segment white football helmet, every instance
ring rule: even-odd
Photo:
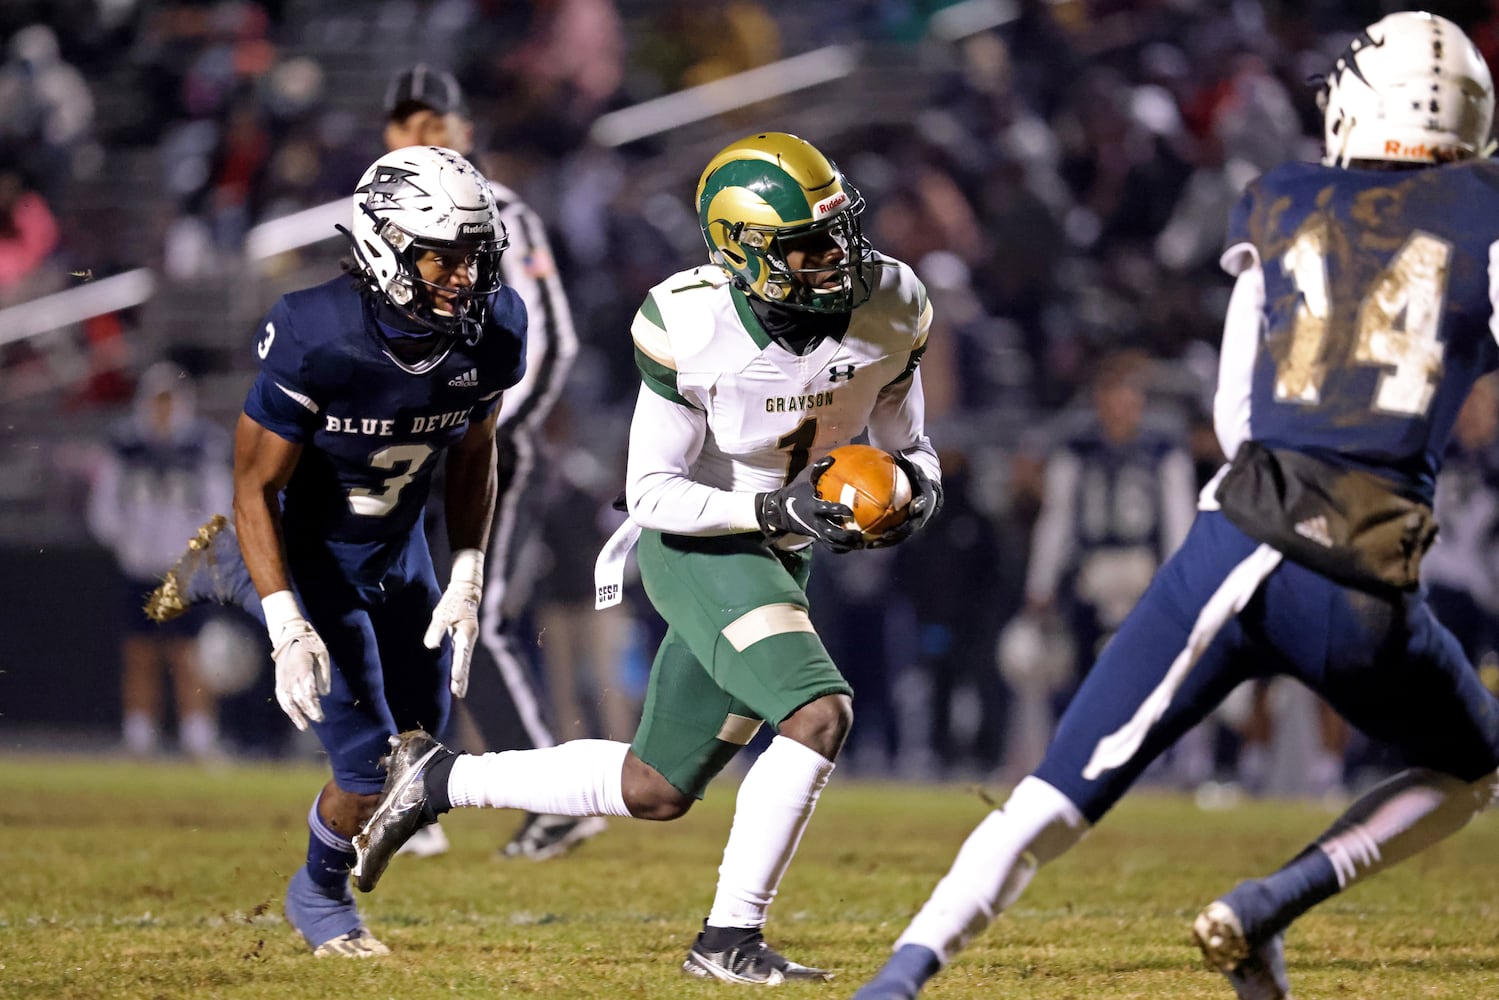
[[[1321,96],[1325,136],[1324,164],[1343,167],[1356,160],[1428,163],[1487,155],[1494,104],[1492,77],[1481,53],[1459,27],[1445,18],[1425,12],[1403,11],[1383,17],[1354,38],[1335,64]]]
[[[411,362],[410,351],[388,352],[401,366],[415,372],[430,370],[445,357],[456,336],[474,342],[482,331],[491,295],[501,287],[500,260],[509,240],[487,180],[460,153],[438,146],[412,146],[385,153],[366,170],[352,199],[352,225],[346,233],[352,245],[357,272],[369,292],[418,328],[418,332],[401,340],[432,340],[421,361]],[[438,307],[437,286],[422,278],[415,261],[427,250],[458,253],[468,258],[470,285],[445,302]]]

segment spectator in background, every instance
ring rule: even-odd
[[[42,195],[27,188],[18,172],[0,169],[0,307],[31,298],[41,290],[33,287],[32,279],[59,243],[59,231],[57,221]]]
[[[1026,587],[1027,615],[1059,615],[1070,622],[1079,660],[1073,682],[1064,688],[1056,708],[1060,711],[1104,644],[1142,594],[1155,571],[1183,540],[1195,511],[1196,490],[1193,466],[1181,433],[1147,420],[1145,383],[1149,360],[1138,353],[1125,351],[1106,357],[1094,372],[1091,410],[1067,430],[1047,461],[1042,505],[1033,535]]]
[[[762,4],[748,0],[706,6],[681,0],[655,6],[646,22],[635,52],[635,63],[652,77],[659,91],[668,92],[712,82],[780,59],[784,53],[781,29]]]
[[[66,184],[78,171],[75,152],[91,142],[94,111],[93,97],[81,72],[61,57],[57,38],[52,29],[39,23],[20,29],[11,39],[8,60],[0,69],[0,145],[16,150],[21,164],[50,201],[62,195]]]
[[[1012,615],[1019,600],[1018,587],[1004,588],[1003,554],[994,524],[976,504],[971,473],[963,453],[942,452],[945,499],[942,515],[929,526],[921,549],[896,548],[894,580],[915,612],[918,662],[930,677],[930,746],[938,766],[948,775],[970,763],[985,774],[999,766],[1005,732],[1005,690],[992,666],[994,645],[1000,623]],[[978,705],[979,720],[960,736],[954,723],[959,699]]]
[[[139,382],[133,412],[111,435],[109,449],[93,483],[88,506],[88,524],[95,538],[114,553],[124,578],[128,607],[127,626],[121,647],[124,745],[131,754],[146,755],[158,749],[163,723],[162,667],[171,673],[175,697],[177,737],[183,751],[196,759],[212,758],[218,749],[215,697],[202,681],[194,640],[202,619],[191,614],[159,626],[147,619],[142,610],[147,598],[207,514],[227,508],[232,494],[226,433],[196,414],[195,387],[184,371],[167,362],[148,367]]]
[[[624,519],[603,496],[603,481],[613,473],[581,447],[556,441],[549,450],[546,481],[539,490],[544,514],[538,535],[545,550],[543,567],[538,568],[534,601],[541,659],[553,718],[563,741],[589,737],[622,740],[633,734],[640,707],[626,687],[624,672],[633,618],[627,605],[595,610],[594,561],[601,547]]]
[[[529,12],[523,25],[513,11],[493,11],[476,29],[488,32],[488,44],[469,48],[480,55],[462,74],[478,101],[478,118],[493,128],[492,147],[545,155],[550,160],[560,159],[584,145],[588,128],[616,97],[625,80],[627,43],[622,19],[614,0],[544,0],[529,5],[507,5]],[[514,18],[513,31],[506,32],[505,18]]]
[[[206,217],[215,245],[226,254],[234,254],[243,246],[245,235],[257,215],[262,183],[271,158],[272,136],[257,100],[247,94],[230,104],[220,132],[218,144],[212,156],[208,184],[193,198],[193,206],[198,213]]]
[[[1499,578],[1494,566],[1499,550],[1499,431],[1499,389],[1493,375],[1477,381],[1458,415],[1437,487],[1435,511],[1440,531],[1423,568],[1423,578],[1429,587],[1428,598],[1439,620],[1455,634],[1473,664],[1494,669],[1499,640]]]

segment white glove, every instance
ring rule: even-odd
[[[473,650],[478,630],[478,613],[482,590],[484,553],[476,549],[464,549],[453,554],[453,577],[434,611],[423,644],[430,649],[438,649],[444,632],[451,636],[453,644],[450,685],[453,696],[461,699],[467,692]]]
[[[274,649],[272,654],[275,665],[275,692],[279,705],[299,730],[306,730],[310,721],[321,722],[324,716],[318,699],[329,692],[331,685],[331,664],[325,645],[311,625],[302,615],[291,591],[280,591],[263,598],[262,603]]]

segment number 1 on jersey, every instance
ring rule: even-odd
[[[1436,237],[1418,230],[1407,239],[1375,282],[1359,309],[1350,361],[1392,369],[1381,373],[1371,408],[1379,412],[1402,416],[1422,416],[1430,405],[1443,367],[1444,347],[1438,335],[1446,289],[1451,245]],[[1298,235],[1281,259],[1281,265],[1300,293],[1289,348],[1276,367],[1275,399],[1312,405],[1320,402],[1322,382],[1329,368],[1325,353],[1332,309],[1326,266],[1326,251],[1321,230],[1308,228]]]
[[[817,418],[806,418],[795,429],[778,439],[776,448],[784,450],[789,449],[789,453],[784,481],[787,485],[793,481],[808,464],[811,450],[816,438],[817,430]]]

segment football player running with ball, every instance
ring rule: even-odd
[[[309,811],[307,861],[292,877],[285,898],[286,917],[317,955],[361,957],[388,951],[363,925],[350,890],[351,838],[371,816],[385,777],[379,762],[393,734],[419,725],[439,730],[466,683],[475,636],[484,556],[497,486],[495,422],[503,390],[519,381],[524,369],[526,314],[518,295],[498,279],[506,235],[487,182],[463,157],[445,147],[410,147],[383,155],[365,173],[352,200],[349,274],[282,298],[271,310],[254,343],[260,367],[235,431],[234,511],[240,555],[258,593],[274,651],[277,701],[299,729],[313,726],[334,772]],[[437,583],[423,527],[423,511],[438,456],[446,453],[445,514],[454,570],[446,592]]]
[[[1226,314],[1214,419],[1229,465],[1204,489],[1191,532],[1108,645],[1065,713],[1042,763],[969,836],[945,878],[896,943],[896,952],[856,1000],[906,1000],[1022,893],[1038,868],[1074,846],[1156,758],[1247,679],[1284,672],[1313,689],[1357,727],[1400,748],[1413,766],[1371,790],[1278,872],[1241,883],[1204,908],[1192,928],[1208,964],[1226,976],[1240,1000],[1278,1000],[1291,996],[1282,946],[1285,931],[1304,911],[1457,832],[1490,802],[1499,760],[1499,702],[1484,689],[1454,638],[1433,616],[1417,587],[1420,560],[1435,534],[1431,505],[1437,470],[1458,411],[1476,380],[1499,365],[1499,168],[1486,160],[1494,100],[1490,73],[1476,47],[1453,23],[1423,12],[1391,13],[1356,36],[1325,80],[1325,161],[1276,167],[1249,187],[1232,218],[1223,265],[1237,280]]]
[[[852,722],[852,693],[809,621],[805,591],[814,541],[835,552],[898,543],[920,527],[940,506],[939,466],[926,435],[919,369],[932,314],[924,288],[907,265],[873,251],[860,232],[863,199],[828,158],[797,136],[767,132],[731,144],[710,161],[698,185],[697,208],[712,263],[673,275],[652,290],[633,322],[634,349],[642,381],[631,429],[626,494],[644,587],[669,627],[653,663],[643,717],[632,743],[579,739],[553,748],[474,755],[454,754],[423,732],[407,733],[395,744],[380,805],[356,843],[356,885],[371,890],[401,843],[424,821],[455,806],[484,806],[546,813],[668,820],[682,816],[765,721],[777,734],[743,779],[711,909],[682,969],[691,975],[750,985],[829,977],[829,973],[782,958],[763,938],[767,913]],[[828,467],[827,454],[867,429],[872,444],[895,455],[913,486],[908,520],[871,540],[845,524],[849,508],[817,499],[812,483]],[[612,546],[614,557],[604,559],[601,603],[617,595],[621,546]]]

